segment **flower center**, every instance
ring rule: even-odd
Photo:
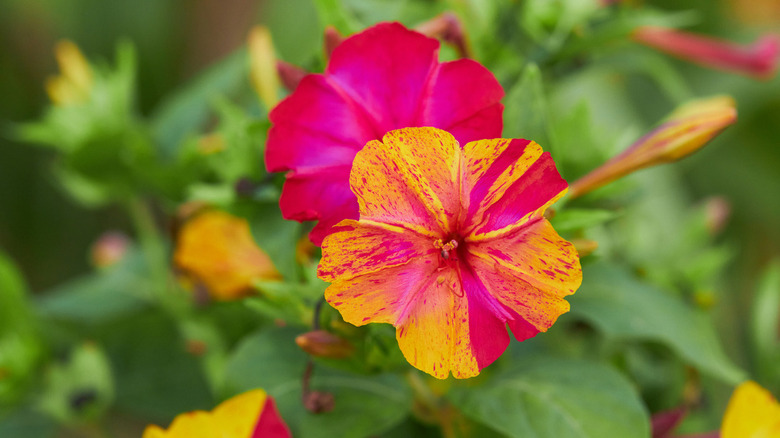
[[[449,260],[453,257],[456,252],[455,250],[458,248],[460,239],[456,237],[449,238],[439,239],[433,242],[433,246],[441,251],[441,257],[445,260]],[[454,257],[453,260],[457,260]]]

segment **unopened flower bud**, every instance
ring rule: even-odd
[[[599,246],[597,241],[586,239],[580,239],[577,238],[569,240],[574,246],[577,251],[580,258],[582,258],[593,253]]]
[[[329,25],[325,27],[324,36],[324,50],[327,58],[331,58],[330,57],[333,51],[344,39],[344,38],[335,27]]]
[[[633,35],[633,39],[641,43],[682,59],[706,66],[742,74],[761,79],[771,79],[776,72],[778,56],[780,52],[780,38],[776,35],[765,35],[749,46],[741,46],[730,42],[667,28],[650,26],[644,26],[637,29]]]
[[[701,148],[727,127],[736,121],[737,114],[733,98],[721,96],[691,102],[682,106],[672,113],[667,120],[654,130],[640,139],[626,150],[572,184],[569,192],[571,199],[583,195],[639,169],[655,165],[679,160]]]
[[[60,105],[67,105],[82,102],[87,100],[93,84],[93,75],[92,70],[88,62],[77,46],[69,40],[64,40],[57,43],[55,47],[55,55],[61,74],[48,79],[46,83],[46,91],[53,103]]]
[[[309,73],[301,68],[292,64],[282,61],[277,61],[276,66],[277,72],[285,88],[290,91],[294,91],[303,78]]]
[[[104,268],[117,264],[126,254],[130,245],[130,240],[126,235],[120,232],[110,231],[101,235],[96,242],[92,245],[90,257],[93,265],[98,268]]]
[[[276,67],[276,59],[269,30],[263,26],[256,26],[249,32],[248,45],[250,64],[250,72],[252,84],[266,108],[269,110],[275,106],[278,102],[279,82],[279,78]]]
[[[451,12],[445,12],[419,25],[414,29],[430,37],[439,38],[456,49],[460,57],[468,58],[472,56],[468,44],[463,25],[457,16]]]
[[[354,347],[345,339],[324,330],[317,330],[308,332],[296,337],[296,344],[307,353],[313,356],[318,357],[337,359],[341,359],[351,356],[354,351]]]
[[[712,235],[716,235],[721,232],[728,222],[731,212],[731,205],[725,198],[716,196],[707,200],[705,205],[706,223],[708,229]]]

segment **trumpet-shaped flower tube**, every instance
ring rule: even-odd
[[[148,426],[144,432],[143,438],[290,438],[291,434],[279,415],[272,398],[261,389],[257,389],[236,396],[223,402],[210,412],[200,411],[195,411],[182,414],[176,417],[167,430],[154,425]]]
[[[340,312],[344,320],[357,326],[374,322],[394,324],[399,345],[406,359],[414,366],[438,378],[445,378],[451,373],[458,378],[473,377],[500,356],[509,344],[507,325],[520,342],[548,329],[570,307],[564,297],[575,292],[581,282],[581,268],[574,246],[560,237],[543,216],[545,210],[566,192],[568,186],[557,171],[549,154],[532,141],[502,139],[478,140],[461,147],[454,136],[442,130],[428,127],[399,129],[386,134],[381,141],[371,141],[356,155],[349,182],[359,204],[360,220],[344,219],[323,242],[323,256],[318,273],[321,279],[332,283],[325,292],[326,300]]]
[[[570,194],[571,198],[583,195],[639,169],[659,164],[677,161],[698,150],[736,121],[737,115],[734,100],[729,97],[716,97],[692,102],[682,106],[670,115],[667,120],[654,130],[637,141],[627,149],[572,184]]]
[[[279,104],[268,116],[273,124],[268,137],[265,159],[268,171],[288,171],[279,205],[285,218],[300,221],[319,220],[309,237],[317,246],[339,220],[358,218],[358,204],[349,187],[350,170],[356,153],[370,140],[379,140],[388,131],[409,126],[431,126],[449,130],[462,145],[473,140],[499,137],[502,130],[503,90],[491,73],[475,61],[464,59],[442,63],[438,61],[439,42],[396,23],[382,23],[346,39],[334,49],[324,74],[312,74],[303,78],[293,93]]]

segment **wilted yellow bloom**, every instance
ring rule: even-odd
[[[211,296],[219,300],[238,299],[250,291],[254,280],[272,280],[282,278],[266,253],[258,247],[252,237],[248,221],[214,209],[199,214],[186,222],[179,233],[174,258],[177,266],[206,286]]]
[[[780,438],[780,404],[770,393],[755,382],[747,381],[738,386],[734,392],[728,404],[721,428],[721,438]]]
[[[76,45],[68,40],[61,40],[55,47],[55,56],[61,72],[61,75],[48,78],[46,84],[46,90],[52,102],[58,105],[65,105],[87,101],[93,82],[93,74],[89,63]]]
[[[569,191],[570,199],[583,195],[639,169],[659,164],[676,161],[698,150],[736,120],[737,114],[734,100],[726,95],[691,102],[682,106],[675,111],[657,128],[637,141],[626,150],[572,184]]]
[[[250,72],[252,84],[266,108],[269,110],[275,106],[278,101],[278,95],[280,83],[277,71],[276,59],[269,30],[263,26],[256,26],[249,32],[248,45],[250,64]]]

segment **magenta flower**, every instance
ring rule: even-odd
[[[266,166],[269,171],[289,171],[280,200],[281,209],[285,218],[299,221],[319,220],[309,237],[318,246],[335,224],[344,219],[358,219],[358,203],[349,186],[349,175],[354,157],[370,140],[380,140],[386,132],[403,127],[432,126],[447,130],[462,144],[481,139],[499,137],[502,131],[503,89],[491,73],[475,61],[464,59],[442,63],[438,61],[439,42],[395,23],[382,23],[348,38],[334,50],[324,74],[312,74],[305,77],[292,94],[279,104],[269,115],[273,126],[269,133],[266,152]]]

